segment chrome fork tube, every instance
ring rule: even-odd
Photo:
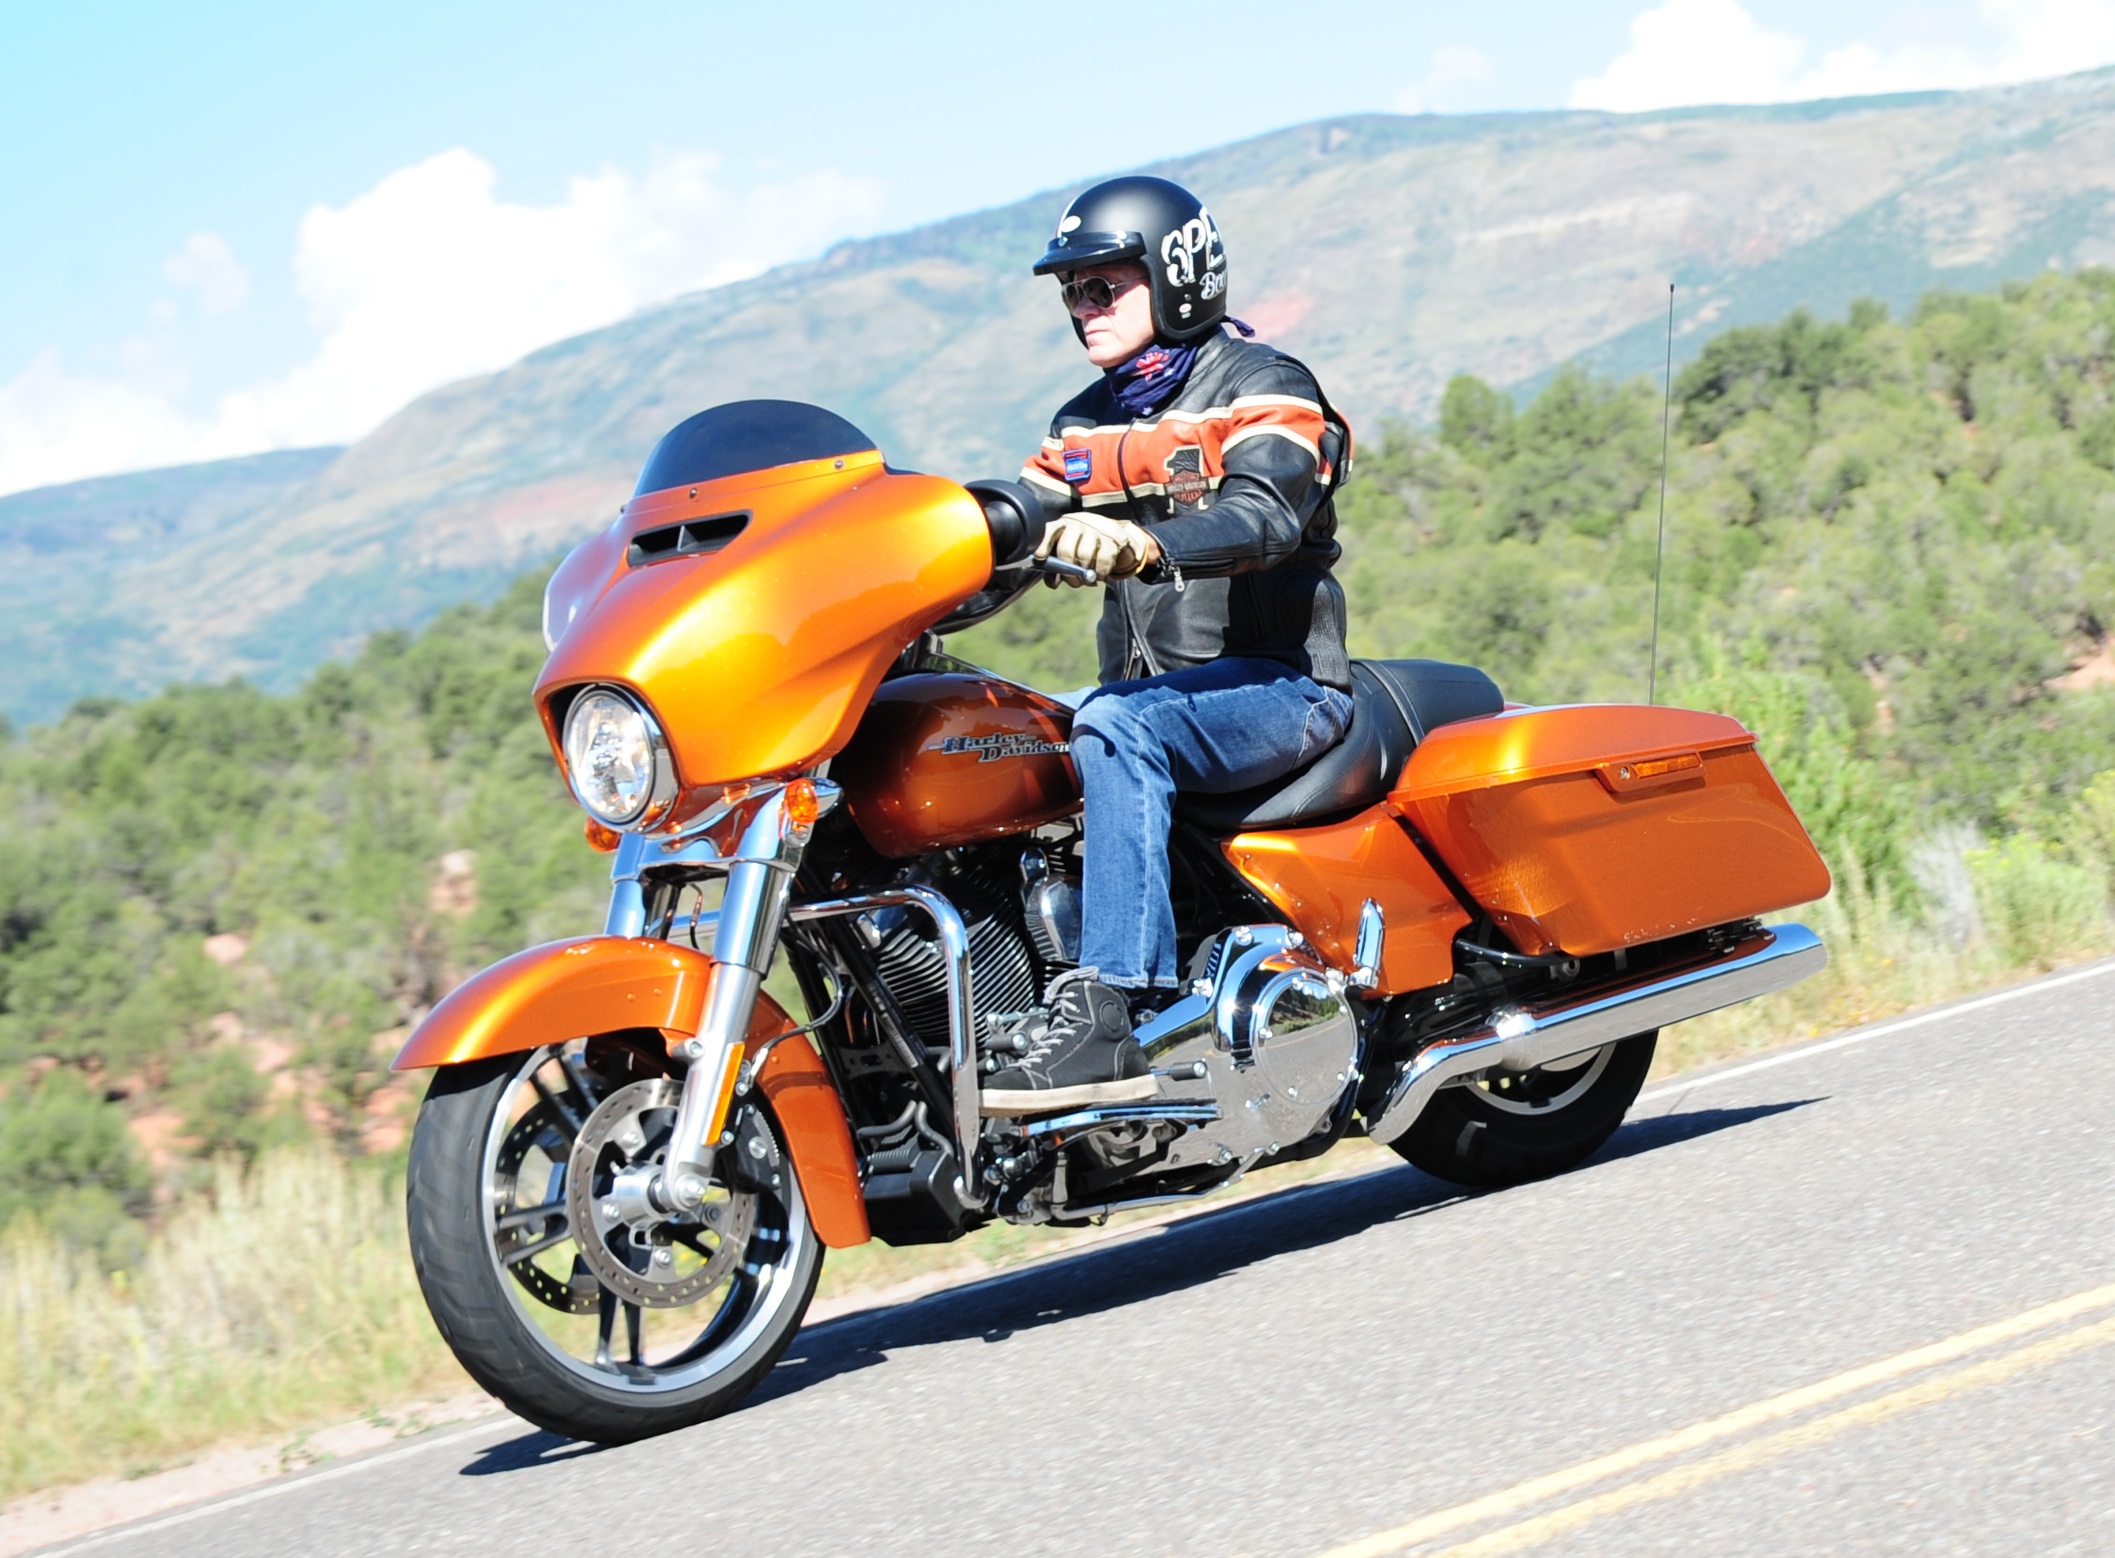
[[[712,1137],[731,1091],[758,995],[782,929],[793,878],[805,846],[806,833],[786,826],[782,791],[762,806],[743,834],[727,878],[714,936],[714,964],[698,1033],[681,1047],[689,1062],[661,1178],[662,1200],[672,1207],[692,1208],[703,1200],[717,1143]]]

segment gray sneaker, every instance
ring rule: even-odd
[[[1159,1088],[1134,1037],[1123,994],[1099,982],[1090,967],[1062,973],[1050,986],[1045,1007],[1029,1015],[1011,1033],[1020,1057],[989,1077],[980,1095],[983,1114],[1004,1116],[1040,1114],[1095,1105],[1138,1101],[1155,1096]]]

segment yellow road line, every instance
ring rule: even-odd
[[[1599,1494],[1444,1550],[1437,1558],[1492,1558],[1545,1542],[1593,1521],[1639,1505],[1678,1496],[1717,1479],[1826,1443],[1842,1434],[1983,1385],[1992,1384],[2092,1347],[2115,1343],[2115,1317],[2052,1337],[1736,1446],[1709,1457]]]
[[[1902,1376],[1939,1365],[2115,1304],[2115,1284],[2108,1284],[1749,1405],[1713,1419],[1514,1486],[1330,1550],[1319,1558],[1377,1558],[1509,1515],[1589,1485],[1678,1456]]]

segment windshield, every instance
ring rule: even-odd
[[[791,401],[760,399],[734,402],[711,408],[682,422],[663,437],[648,458],[634,496],[704,483],[775,466],[874,451],[875,442],[846,420],[816,406]]]

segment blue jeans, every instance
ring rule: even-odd
[[[1169,888],[1168,841],[1173,796],[1179,791],[1230,793],[1288,774],[1340,740],[1350,723],[1352,700],[1274,661],[1228,658],[1142,680],[1108,684],[1083,701],[1072,726],[1071,751],[1085,791],[1085,844],[1081,965],[1096,967],[1104,984],[1125,988],[1174,988],[1178,983],[1176,930]]]

